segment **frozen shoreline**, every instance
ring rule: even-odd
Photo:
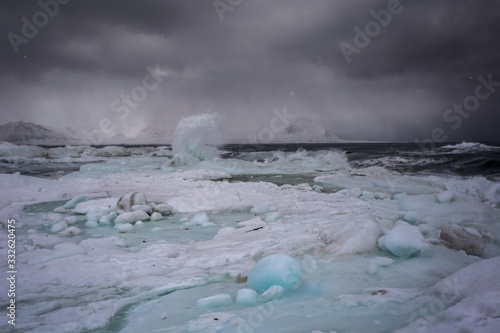
[[[0,200],[0,217],[17,219],[18,315],[15,328],[19,332],[80,332],[94,330],[101,332],[135,332],[139,330],[173,332],[232,332],[252,329],[257,332],[368,331],[381,332],[398,329],[407,332],[417,331],[423,322],[427,331],[466,328],[488,332],[497,326],[498,293],[499,217],[495,193],[480,193],[493,202],[483,202],[479,194],[463,190],[468,180],[433,177],[407,176],[378,167],[352,169],[342,154],[325,151],[313,154],[305,152],[287,153],[266,163],[232,159],[210,159],[194,165],[176,166],[169,163],[170,157],[151,156],[151,152],[121,158],[103,157],[104,163],[87,163],[80,170],[57,179],[44,179],[16,174],[0,174],[3,190]],[[235,299],[238,290],[247,286],[237,278],[247,274],[259,259],[278,252],[296,258],[304,271],[300,286],[277,299],[253,306],[232,305],[200,310],[196,305],[198,299],[224,293]],[[99,224],[93,228],[84,214],[93,209],[97,221],[112,210],[118,198],[130,192],[143,192],[149,202],[172,205],[173,214],[120,231],[111,225]],[[379,239],[393,229],[399,219],[409,224],[424,238],[409,258],[400,258],[379,245]],[[484,240],[487,248],[480,258],[447,248],[439,237],[440,230],[447,226],[473,228]],[[470,280],[482,270],[490,270],[479,291],[468,293],[458,287],[451,287],[462,296],[444,300],[438,284],[455,276]],[[271,182],[274,175],[295,175],[297,170],[314,176],[316,187],[306,184],[277,186]],[[268,181],[252,182],[227,181],[234,175],[255,174],[260,172]],[[86,195],[85,208],[55,209],[71,199]],[[6,229],[0,230],[2,249],[6,243]],[[64,233],[63,227],[80,229],[81,233]],[[2,322],[1,331],[11,332],[13,327]],[[195,214],[204,212],[208,215],[189,222]],[[467,316],[458,316],[464,309],[468,309]],[[365,320],[358,321],[360,312]],[[5,280],[0,286],[5,291]]]

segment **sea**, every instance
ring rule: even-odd
[[[250,160],[259,162],[272,161],[277,152],[292,153],[290,152],[304,151],[314,154],[329,151],[338,151],[346,154],[347,160],[353,168],[360,168],[376,166],[406,174],[417,175],[423,175],[478,176],[482,176],[494,181],[500,179],[500,143],[495,142],[473,143],[463,142],[435,143],[432,149],[425,149],[414,143],[378,142],[372,143],[309,143],[225,144],[218,147],[220,158]],[[25,160],[19,159],[14,162],[12,160],[0,157],[0,173],[12,173],[19,172],[26,175],[51,178],[60,176],[69,172],[78,171],[81,165],[94,161],[86,161],[72,160],[66,161],[46,159]],[[167,144],[163,145],[129,145],[119,145],[124,148],[159,147],[165,147],[171,150],[171,145]],[[41,146],[46,148],[65,147],[63,146]],[[103,144],[94,148],[104,148]]]

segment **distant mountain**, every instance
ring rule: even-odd
[[[123,134],[124,131],[120,131],[104,139],[103,142],[107,144],[168,144],[172,142],[173,136],[173,131],[165,130],[152,126],[141,129],[136,135],[132,136]]]
[[[273,142],[282,143],[286,142],[303,143],[339,142],[344,140],[339,139],[336,135],[331,133],[322,126],[306,118],[300,117],[295,117],[285,129],[280,132],[276,133]]]
[[[154,126],[150,126],[142,129],[137,135],[136,140],[142,143],[157,144],[163,144],[172,142],[173,138],[173,130],[168,130],[160,129]]]
[[[48,128],[40,125],[19,121],[21,122],[11,122],[0,126],[0,141],[10,142],[19,145],[49,145],[72,144],[79,144],[82,140],[78,136]]]
[[[123,129],[106,135],[98,129],[92,129],[88,130],[82,129],[75,129],[67,127],[62,129],[25,122],[11,122],[0,126],[0,141],[8,142],[20,145],[45,145],[49,146],[54,145],[108,145],[131,144],[169,144],[172,140],[173,132],[161,129],[151,126],[143,129],[133,136],[125,135]]]

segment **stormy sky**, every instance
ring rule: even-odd
[[[263,128],[268,128],[277,110],[314,121],[341,138],[359,140],[409,141],[430,139],[452,141],[500,141],[500,1],[444,0],[353,0],[349,1],[317,0],[107,0],[2,0],[0,4],[1,53],[0,66],[0,123],[20,120],[58,127],[91,127],[140,128],[151,126],[173,130],[182,116],[210,111],[220,113],[224,131],[239,136],[255,135]]]

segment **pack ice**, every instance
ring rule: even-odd
[[[315,151],[248,153],[241,159],[212,156],[213,148],[196,154],[200,140],[189,146],[189,141],[201,121],[195,118],[182,123],[175,159],[168,149],[156,148],[137,150],[108,148],[94,156],[89,153],[102,148],[84,148],[77,158],[74,147],[56,153],[70,160],[88,160],[80,170],[49,179],[16,174],[0,174],[2,192],[0,198],[0,248],[6,254],[9,235],[4,221],[14,218],[16,222],[17,314],[15,327],[1,321],[1,332],[315,332],[496,332],[499,326],[500,254],[500,217],[497,194],[471,185],[470,179],[435,176],[410,176],[376,167],[353,169],[342,152]],[[23,149],[3,146],[5,158],[29,163],[48,158],[38,149]],[[4,301],[10,285],[2,278],[0,285]],[[482,245],[484,249],[478,252],[467,249]],[[5,318],[8,310],[3,305],[0,314]],[[8,271],[5,260],[1,269]],[[479,184],[492,184],[485,179]]]

